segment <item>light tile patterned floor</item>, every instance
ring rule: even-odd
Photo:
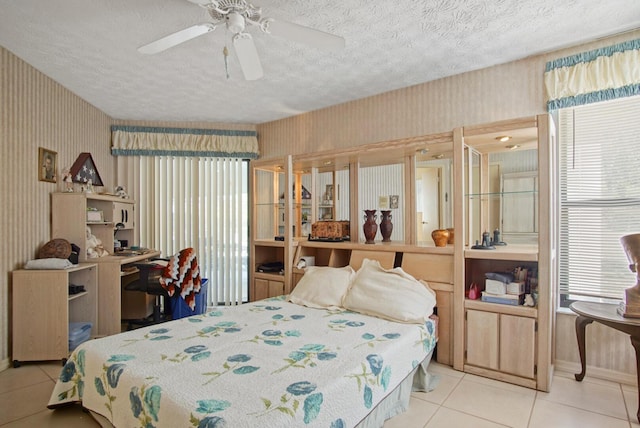
[[[635,386],[624,385],[587,377],[583,382],[576,382],[571,373],[556,372],[549,394],[456,371],[447,366],[432,363],[430,371],[440,377],[438,387],[430,393],[413,393],[409,411],[388,421],[384,428],[455,428],[464,427],[485,428],[508,427],[535,428],[640,428],[635,417],[638,404],[638,392]],[[0,427],[52,427],[71,428],[100,426],[77,405],[51,412],[45,408],[61,367],[60,363],[43,364],[25,364],[19,369],[8,369],[0,373]]]

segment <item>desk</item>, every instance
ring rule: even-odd
[[[145,254],[125,257],[112,255],[89,260],[98,264],[98,328],[97,335],[102,336],[116,334],[121,332],[121,288],[122,266],[161,256],[160,252],[155,250],[151,250]]]
[[[576,381],[582,381],[585,375],[586,371],[585,330],[587,325],[595,321],[612,328],[630,335],[631,342],[636,352],[636,365],[639,393],[640,398],[640,319],[632,318],[625,318],[617,313],[618,304],[610,304],[590,302],[575,302],[570,305],[571,310],[578,314],[575,324],[581,364],[581,372],[575,375]],[[640,407],[636,415],[640,422]]]

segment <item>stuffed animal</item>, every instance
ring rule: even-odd
[[[128,198],[128,195],[124,187],[122,186],[117,186],[116,189],[116,196],[117,196],[124,199]]]
[[[88,258],[96,258],[106,256],[110,255],[105,249],[100,239],[93,235],[90,227],[86,225],[86,250]]]

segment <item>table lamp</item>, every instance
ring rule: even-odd
[[[640,233],[623,236],[620,240],[629,262],[629,269],[636,274],[637,281],[635,285],[626,289],[624,299],[620,304],[617,312],[624,317],[636,318],[640,318],[640,272],[638,272],[638,265],[640,262]]]

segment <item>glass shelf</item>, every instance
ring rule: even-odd
[[[537,195],[539,191],[535,190],[529,190],[527,191],[501,192],[474,193],[469,194],[465,194],[465,196],[472,199],[477,198],[487,198],[485,197],[494,198],[501,198],[513,196],[526,195]]]

